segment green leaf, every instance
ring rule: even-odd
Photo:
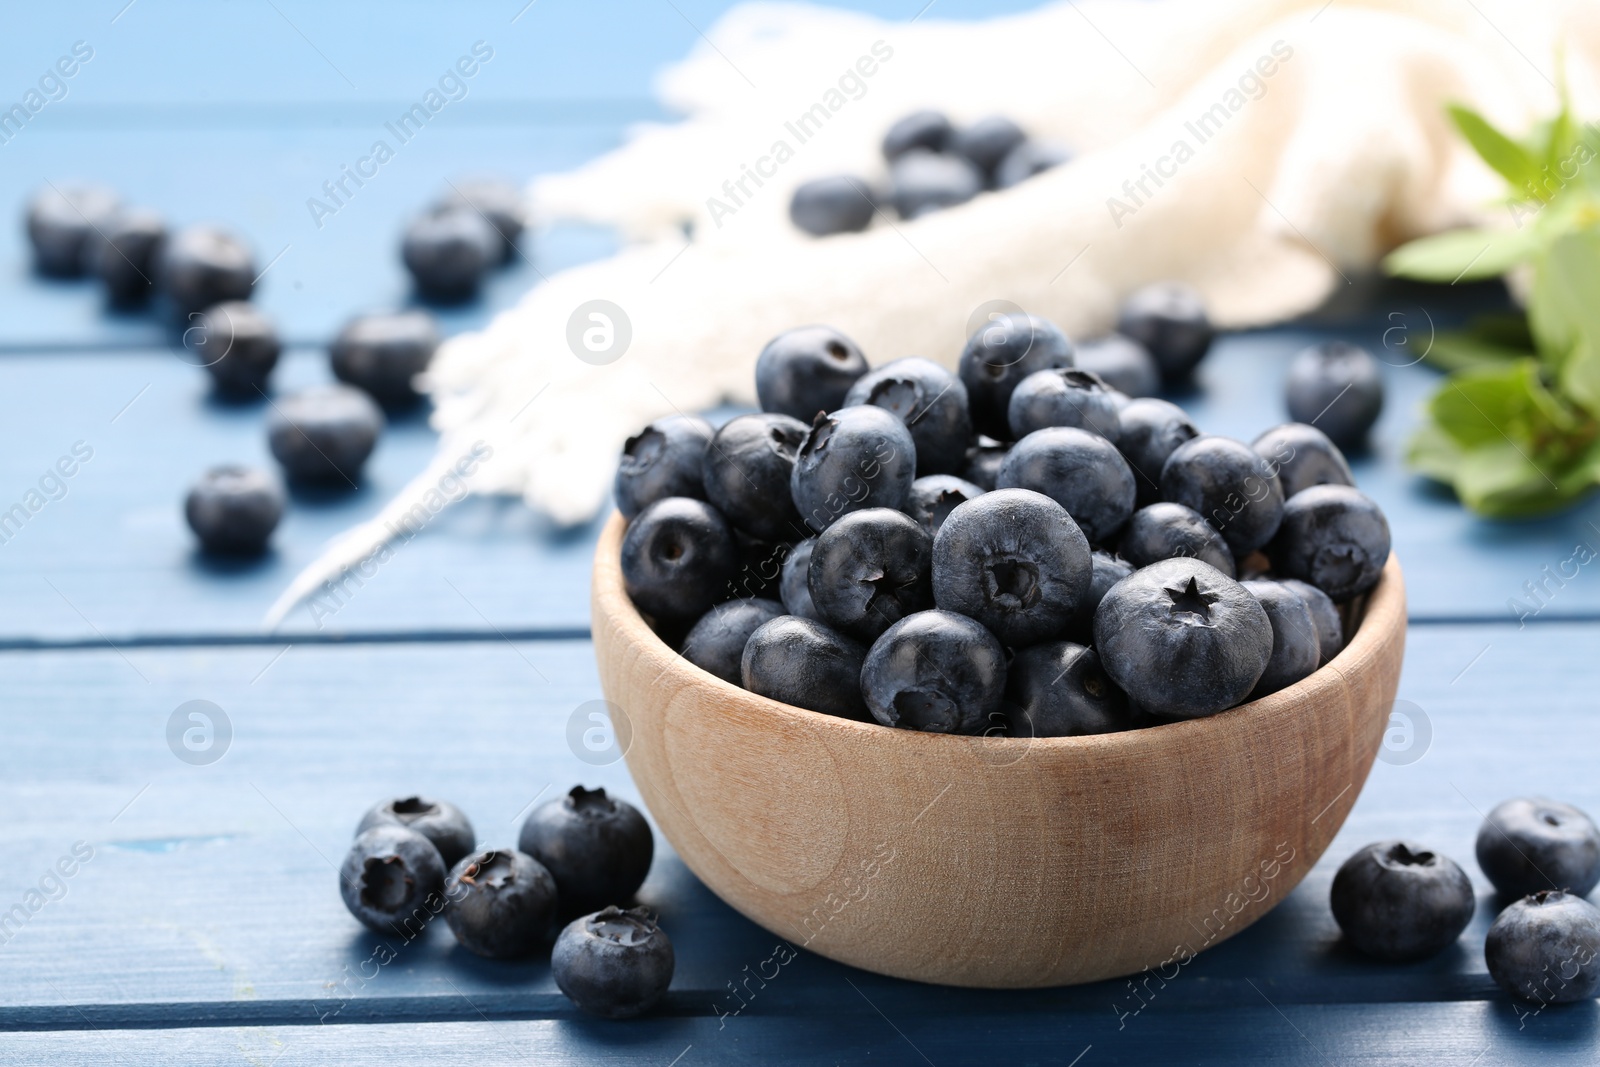
[[[1560,476],[1534,461],[1527,451],[1506,442],[1474,449],[1463,454],[1455,469],[1452,483],[1463,503],[1477,513],[1494,518],[1519,518],[1547,514],[1567,507],[1593,488],[1594,482],[1588,471],[1582,469]]]
[[[1529,320],[1542,355],[1563,391],[1593,414],[1600,415],[1600,231],[1586,230],[1562,235],[1535,262],[1534,282],[1529,302]]]
[[[1462,448],[1434,424],[1428,421],[1417,428],[1407,443],[1406,459],[1409,465],[1425,476],[1447,484],[1453,484],[1456,472],[1464,454]]]
[[[1469,229],[1451,231],[1411,241],[1388,255],[1382,264],[1390,274],[1419,280],[1450,283],[1496,277],[1534,255],[1539,247],[1539,238],[1532,228],[1508,231]]]
[[[1428,403],[1428,411],[1436,425],[1457,444],[1468,449],[1487,444],[1498,444],[1512,438],[1520,438],[1531,445],[1533,437],[1529,424],[1537,409],[1530,393],[1529,381],[1537,381],[1537,363],[1530,358],[1507,366],[1482,368],[1456,373],[1444,382]]]
[[[1538,176],[1539,165],[1523,146],[1496,128],[1474,110],[1461,105],[1452,104],[1447,107],[1447,111],[1458,129],[1485,162],[1504,177],[1519,196],[1525,195],[1525,187],[1535,182]]]
[[[1475,330],[1449,331],[1438,333],[1423,358],[1429,364],[1447,371],[1455,371],[1499,367],[1519,360],[1531,358],[1534,354],[1530,347],[1515,347],[1500,342]]]

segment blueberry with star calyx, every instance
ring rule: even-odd
[[[786,330],[768,342],[757,358],[754,381],[761,411],[791,416],[809,425],[819,412],[829,412],[843,406],[845,397],[854,383],[870,370],[865,357],[853,341],[834,328],[822,325],[809,325]]]
[[[642,1014],[658,1003],[669,987],[676,963],[671,942],[652,914],[642,907],[625,910],[612,906],[572,921],[559,935],[551,954],[551,973],[561,991],[583,1011],[608,1019],[630,1018]]]
[[[1576,894],[1558,890],[1543,890],[1532,894],[1506,908],[1493,923],[1485,941],[1485,959],[1490,976],[1508,993],[1543,1005],[1582,1002],[1600,996],[1600,909]]]
[[[725,595],[724,590],[737,574],[738,556],[732,531],[720,513],[704,501],[671,496],[647,506],[629,523],[621,549],[621,569],[627,594],[639,611],[656,619],[688,621],[699,617]]]
[[[790,417],[765,412],[735,417],[718,430],[703,455],[704,496],[736,528],[759,540],[784,543],[802,535],[804,528],[789,489],[796,456],[807,429],[804,423]]]
[[[819,413],[800,444],[794,464],[790,485],[793,501],[803,520],[819,533],[847,513],[879,506],[896,510],[904,507],[915,472],[916,452],[910,432],[899,418],[878,406],[863,405],[841,408],[829,414]]]
[[[913,481],[904,510],[920,524],[930,537],[934,536],[954,508],[983,494],[985,490],[970,482],[952,475],[939,474],[920,477]]]
[[[855,382],[843,401],[844,406],[870,404],[895,414],[908,426],[916,451],[916,475],[960,472],[966,464],[966,451],[972,435],[966,389],[952,373],[924,358],[906,357],[874,369]]]
[[[640,811],[628,802],[609,796],[604,788],[590,789],[575,785],[566,796],[542,804],[527,816],[519,834],[518,849],[543,865],[554,879],[563,914],[580,914],[604,906],[604,902],[623,905],[631,901],[649,872],[654,853],[653,833]]]
[[[548,870],[533,858],[517,850],[497,849],[476,852],[459,860],[446,878],[444,917],[460,944],[475,954],[492,959],[514,959],[531,954],[545,944],[558,914],[558,889]]]
[[[1300,491],[1284,505],[1281,526],[1266,550],[1274,569],[1283,576],[1301,579],[1323,590],[1338,603],[1368,591],[1378,582],[1390,552],[1391,538],[1387,519],[1377,504],[1352,486],[1322,485]]]
[[[1019,440],[1036,430],[1051,427],[1073,427],[1097,434],[1115,444],[1120,436],[1118,415],[1119,405],[1112,392],[1098,375],[1076,368],[1060,368],[1036,372],[1018,384],[1008,404],[1008,422],[1013,436]]]
[[[860,687],[874,718],[883,725],[932,732],[977,735],[988,730],[991,716],[999,711],[1005,688],[1006,668],[1004,651],[996,637],[973,619],[949,611],[930,610],[907,616],[887,629],[871,646],[861,672]]]
[[[1513,798],[1498,805],[1485,817],[1477,836],[1476,853],[1479,866],[1499,892],[1507,896],[1521,896],[1547,889],[1562,888],[1580,897],[1588,895],[1600,881],[1600,831],[1586,813],[1571,805],[1542,798]]]
[[[708,445],[715,433],[709,422],[696,416],[674,415],[651,423],[625,443],[613,490],[618,509],[625,518],[631,519],[647,506],[659,500],[675,496],[705,499],[703,478],[704,460]]]
[[[812,603],[825,622],[857,640],[869,643],[900,618],[934,606],[930,578],[931,540],[925,530],[910,515],[884,508],[872,508],[846,514],[818,536],[810,558],[808,582]]]
[[[1329,894],[1333,914],[1347,941],[1359,951],[1384,961],[1407,962],[1434,956],[1458,940],[1474,914],[1475,898],[1470,881],[1460,867],[1448,858],[1410,841],[1389,840],[1371,844],[1352,855],[1337,871]]]

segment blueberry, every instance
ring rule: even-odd
[[[1252,448],[1275,469],[1286,498],[1314,485],[1329,484],[1355,486],[1355,479],[1342,452],[1321,430],[1303,423],[1291,422],[1274,427],[1264,432],[1252,442]]]
[[[819,412],[832,411],[844,405],[844,399],[853,384],[869,370],[866,359],[852,340],[831,327],[818,325],[798,327],[781,333],[767,344],[758,356],[755,373],[758,400],[762,411],[791,416],[809,424]]]
[[[1011,447],[1010,443],[1000,441],[980,435],[967,451],[964,479],[987,492],[995,488],[999,470]]]
[[[1504,909],[1489,929],[1485,945],[1485,957],[1489,974],[1507,993],[1543,1004],[1573,1003],[1600,997],[1600,909],[1574,893],[1546,890],[1532,894]]]
[[[1188,381],[1196,367],[1209,350],[1214,334],[1202,297],[1194,288],[1179,282],[1164,282],[1147,286],[1132,293],[1120,307],[1117,331],[1143,345],[1155,360],[1167,385],[1179,385]]]
[[[791,478],[791,496],[803,519],[819,533],[846,513],[869,508],[902,509],[908,497],[916,466],[916,453],[910,433],[898,417],[879,407],[864,404],[818,415],[800,446]]]
[[[966,389],[952,373],[927,359],[909,356],[868,372],[851,387],[842,406],[871,405],[890,411],[906,423],[916,448],[916,475],[959,473],[966,465],[966,451],[972,435]]]
[[[155,282],[164,291],[177,313],[187,320],[195,314],[220,303],[249,300],[258,270],[251,252],[239,238],[224,229],[210,226],[192,226],[179,231],[160,246]]]
[[[1082,598],[1077,612],[1069,622],[1064,634],[1067,639],[1080,644],[1092,644],[1094,616],[1106,593],[1118,582],[1132,574],[1135,569],[1134,565],[1119,556],[1103,551],[1094,551],[1091,556],[1092,576],[1087,594]]]
[[[741,675],[743,687],[757,694],[792,706],[853,719],[865,719],[867,714],[860,690],[860,677],[866,647],[817,620],[795,616],[784,616],[765,624],[751,635],[743,656]]]
[[[930,538],[936,534],[951,511],[961,504],[983,494],[985,490],[970,482],[952,475],[938,474],[918,478],[912,483],[905,511],[919,522]]]
[[[186,333],[185,341],[195,347],[195,357],[201,361],[212,378],[216,390],[223,395],[238,397],[256,397],[264,394],[270,377],[279,360],[281,343],[275,324],[254,305],[244,301],[231,301],[210,307]]]
[[[780,579],[780,598],[787,614],[820,621],[821,617],[811,599],[808,582],[810,557],[817,538],[811,537],[794,544],[783,560]]]
[[[1288,412],[1295,421],[1316,425],[1336,444],[1344,448],[1358,448],[1364,444],[1383,407],[1384,389],[1379,362],[1365,349],[1341,342],[1329,342],[1304,349],[1291,362],[1286,386]]]
[[[284,490],[277,480],[265,471],[229,465],[211,468],[189,492],[185,504],[187,521],[205,550],[218,553],[247,555],[260,553],[281,519],[285,505]]]
[[[1017,442],[1002,464],[996,484],[999,489],[1016,488],[1032,490],[1050,497],[1064,508],[1092,544],[1106,543],[1127,521],[1134,509],[1136,493],[1133,472],[1116,448],[1103,437],[1081,429],[1054,427],[1032,432]]]
[[[907,152],[917,148],[940,153],[947,148],[954,135],[954,128],[946,116],[940,112],[932,110],[921,110],[907,115],[895,122],[885,134],[882,144],[884,158],[891,163]]]
[[[1319,587],[1338,603],[1366,592],[1376,585],[1390,553],[1390,528],[1380,508],[1367,496],[1349,486],[1322,485],[1300,491],[1284,505],[1281,527],[1267,549],[1274,570],[1284,577],[1298,578]]]
[[[1115,444],[1119,437],[1118,404],[1113,398],[1113,393],[1097,375],[1077,368],[1062,368],[1034,372],[1018,384],[1008,404],[1008,424],[1016,440],[1046,427],[1074,427],[1100,435]]]
[[[558,893],[555,881],[542,863],[519,851],[505,849],[474,852],[458,861],[448,875],[444,887],[446,920],[460,945],[480,956],[496,959],[511,959],[529,955],[546,943],[558,915]]]
[[[407,225],[402,242],[402,259],[421,295],[434,300],[456,302],[474,297],[487,270],[501,259],[503,242],[488,221],[475,211],[464,207],[448,207],[425,212]]]
[[[1000,440],[1011,440],[1009,405],[1013,392],[1024,379],[1041,370],[1074,367],[1074,347],[1059,328],[1047,320],[1024,313],[996,313],[968,339],[959,358],[958,375],[967,390],[972,421],[978,432]]]
[[[91,269],[98,231],[103,232],[113,221],[120,207],[120,199],[115,192],[103,186],[89,185],[70,185],[62,187],[51,185],[35,194],[27,207],[26,228],[32,246],[35,266],[39,273],[54,277],[79,277]]]
[[[166,227],[160,215],[150,210],[135,209],[120,212],[108,222],[102,233],[94,239],[89,268],[102,281],[110,303],[116,306],[130,306],[144,301],[152,290],[157,271],[156,262],[160,247],[166,237]]]
[[[733,579],[739,565],[733,534],[722,514],[705,502],[685,497],[668,497],[648,505],[629,524],[621,550],[621,565],[625,588],[636,607],[645,614],[663,620],[698,618],[716,602],[727,583]]]
[[[751,536],[766,541],[786,542],[803,535],[805,529],[793,502],[790,487],[797,451],[807,432],[806,424],[788,416],[764,412],[733,418],[719,429],[704,452],[703,471],[704,496],[733,526]]]
[[[1294,684],[1315,671],[1321,659],[1320,637],[1309,604],[1297,590],[1276,581],[1257,579],[1240,583],[1263,605],[1272,627],[1273,647],[1266,668],[1249,698],[1259,699]]]
[[[724,588],[724,594],[717,599],[775,599],[778,595],[778,587],[783,564],[790,551],[790,543],[758,540],[735,528],[733,528],[738,568],[734,577]]]
[[[1475,899],[1471,883],[1461,868],[1450,859],[1411,842],[1392,840],[1373,843],[1357,851],[1339,867],[1331,887],[1332,913],[1349,944],[1367,955],[1393,962],[1415,961],[1435,955],[1457,940],[1474,914]]]
[[[1209,564],[1231,578],[1236,574],[1235,560],[1225,540],[1195,510],[1176,504],[1161,502],[1141,508],[1133,513],[1119,545],[1118,552],[1137,568],[1170,558],[1193,558]]]
[[[1071,161],[1073,154],[1066,146],[1046,141],[1027,140],[1013,148],[995,169],[993,184],[996,189],[1007,189],[1048,170]]]
[[[910,220],[967,202],[983,190],[983,176],[973,165],[961,157],[922,150],[911,150],[898,157],[890,168],[888,198],[902,219]]]
[[[346,323],[329,347],[331,368],[337,379],[367,391],[382,405],[393,407],[409,404],[419,397],[413,380],[427,368],[440,342],[439,332],[432,316],[421,310],[359,315]]]
[[[357,835],[377,826],[401,826],[421,834],[434,844],[447,868],[453,866],[474,849],[476,842],[475,832],[465,813],[458,807],[446,801],[411,795],[394,798],[377,804],[364,814],[356,830]]]
[[[270,449],[291,482],[356,484],[384,426],[383,413],[364,392],[344,386],[320,386],[297,393],[276,404],[267,424]]]
[[[1193,558],[1172,558],[1143,567],[1108,591],[1097,610],[1094,627],[1095,644],[1107,673],[1135,702],[1159,714],[1187,718],[1202,717],[1230,708],[1246,698],[1266,669],[1273,647],[1273,629],[1267,613],[1254,596],[1220,570]]]
[[[492,262],[501,263],[510,261],[516,254],[518,243],[527,224],[527,214],[523,193],[515,184],[495,179],[475,179],[454,183],[440,203],[445,208],[467,209],[483,218],[498,236],[498,257]]]
[[[559,935],[552,951],[551,972],[559,988],[579,1009],[611,1020],[638,1016],[657,1004],[669,987],[676,962],[670,940],[652,915],[643,908],[625,910],[611,907],[572,921]]]
[[[804,182],[795,189],[789,207],[790,219],[798,229],[815,236],[826,236],[841,233],[862,231],[869,225],[876,211],[877,194],[867,182],[854,176],[840,175],[820,178]]]
[[[1114,685],[1101,666],[1096,651],[1083,645],[1064,641],[1037,645],[1018,651],[1008,666],[1006,696],[1012,704],[1008,734],[1019,737],[1061,737],[1115,732],[1132,728],[1133,721],[1125,695]]]
[[[1093,573],[1090,549],[1084,534],[1064,508],[1049,497],[1024,489],[1009,488],[987,493],[952,510],[934,539],[932,572],[935,603],[942,609],[966,615],[983,624],[1008,646],[1019,647],[1055,638],[1079,609],[1088,592]]]
[[[869,643],[899,619],[934,606],[930,580],[931,538],[919,523],[904,513],[883,508],[871,508],[844,515],[818,536],[809,561],[808,582],[812,603],[823,620],[843,634]]]
[[[996,171],[1007,155],[1026,140],[1026,133],[1013,121],[1003,116],[996,115],[981,119],[955,132],[950,148],[969,161],[992,183]]]
[[[1167,401],[1153,398],[1139,398],[1131,401],[1118,412],[1119,428],[1118,446],[1137,476],[1138,503],[1142,506],[1160,501],[1160,477],[1166,461],[1179,446],[1199,436],[1200,431],[1181,408]]]
[[[1329,596],[1319,588],[1297,579],[1284,578],[1279,583],[1300,594],[1309,608],[1318,638],[1319,654],[1318,666],[1327,665],[1344,647],[1343,624],[1337,607]]]
[[[1153,396],[1160,388],[1160,371],[1150,353],[1140,344],[1120,334],[1113,333],[1104,337],[1080,343],[1075,354],[1078,368],[1098,375],[1105,385],[1132,398]]]
[[[1163,499],[1197,510],[1226,540],[1236,559],[1266,545],[1277,531],[1284,516],[1283,491],[1271,467],[1248,446],[1230,438],[1204,434],[1175,448],[1163,467],[1160,480]]]
[[[861,674],[860,687],[874,718],[883,725],[938,733],[981,734],[988,728],[991,716],[999,712],[1006,685],[1005,651],[993,634],[971,618],[945,610],[929,610],[910,615],[894,624],[877,639],[869,650]]]
[[[624,904],[631,901],[648,874],[654,855],[653,833],[643,816],[632,804],[608,796],[604,788],[590,790],[575,785],[566,796],[538,806],[525,820],[519,836],[518,849],[541,863],[553,876],[564,915],[582,914],[610,904]]]
[[[752,633],[767,622],[787,613],[784,605],[774,600],[758,598],[739,598],[714,606],[701,617],[689,632],[681,650],[683,656],[698,667],[736,686],[741,684],[741,664],[745,646]]]
[[[1498,804],[1485,819],[1477,836],[1476,853],[1479,866],[1501,894],[1515,898],[1548,889],[1560,889],[1585,898],[1600,881],[1600,830],[1584,812],[1568,804],[1539,798],[1515,798]]]
[[[647,506],[659,500],[676,496],[703,499],[705,494],[703,475],[704,456],[714,431],[709,422],[699,417],[679,415],[657,420],[626,441],[614,484],[614,495],[618,509],[625,518],[631,519]]]
[[[341,895],[347,908],[354,917],[374,932],[411,937],[425,928],[429,920],[446,906],[442,896],[446,869],[438,850],[424,835],[399,825],[376,825],[359,833],[342,863],[339,874]]]

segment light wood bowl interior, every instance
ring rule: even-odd
[[[625,522],[614,515],[599,542],[593,582],[593,636],[605,697],[627,717],[627,763],[657,824],[690,869],[725,902],[789,943],[868,970],[921,981],[980,987],[1038,987],[1087,982],[1167,966],[1233,935],[1273,908],[1312,868],[1350,811],[1376,756],[1398,685],[1405,639],[1405,602],[1400,563],[1391,556],[1355,633],[1337,659],[1287,690],[1212,717],[1117,734],[1030,740],[933,735],[850,721],[781,704],[732,686],[690,664],[653,634],[625,594],[618,559]]]

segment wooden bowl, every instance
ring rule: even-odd
[[[1107,735],[1032,740],[934,735],[851,721],[780,704],[726,683],[683,660],[650,630],[625,594],[618,559],[625,522],[614,515],[599,542],[593,582],[593,632],[603,691],[621,713],[627,763],[655,820],[689,868],[724,901],[789,943],[874,972],[929,982],[982,987],[1038,987],[1079,983],[1183,964],[1192,954],[1232,936],[1266,913],[1300,881],[1333,838],[1359,793],[1385,732],[1403,658],[1405,607],[1401,567],[1392,555],[1352,640],[1333,662],[1287,690],[1208,718]]]

